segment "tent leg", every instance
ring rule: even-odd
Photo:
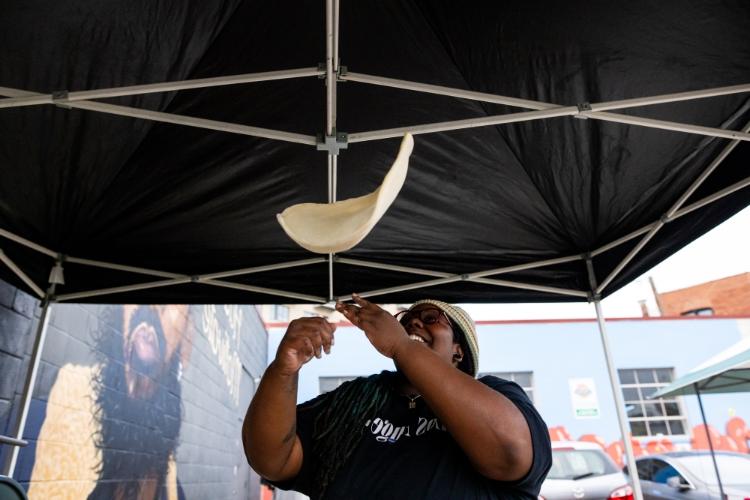
[[[718,483],[721,499],[726,498],[723,487],[715,455],[715,451],[713,445],[710,433],[708,429],[708,425],[703,406],[698,383],[694,383],[694,387],[698,401],[701,414],[708,442],[712,460]]]
[[[42,304],[42,308],[36,333],[29,366],[26,377],[21,399],[21,410],[16,420],[13,432],[11,436],[18,440],[22,440],[31,400],[36,381],[39,366],[47,332],[51,305],[49,298],[51,294],[48,292]],[[12,477],[16,466],[20,447],[13,446],[10,454],[3,468],[3,475]]]
[[[627,418],[624,412],[624,404],[618,382],[612,357],[605,323],[599,298],[594,300],[599,330],[606,361],[612,393],[614,397],[619,426],[626,453],[629,474],[632,479],[632,486],[636,500],[643,500],[642,492],[631,441]]]

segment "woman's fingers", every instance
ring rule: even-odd
[[[309,361],[315,354],[315,349],[313,343],[310,338],[305,337],[303,340],[304,349],[303,352],[305,354],[306,360],[305,362]]]
[[[322,349],[326,354],[330,354],[331,347],[334,342],[334,334],[336,327],[334,324],[330,323],[323,318],[315,318],[312,329],[312,334],[319,337]]]
[[[360,325],[359,324],[359,320],[361,312],[361,308],[355,305],[346,304],[338,302],[335,308],[341,313],[351,322],[356,326]]]
[[[355,303],[359,306],[364,309],[368,308],[374,305],[374,304],[359,296],[358,294],[354,293],[352,297]]]
[[[323,352],[330,354],[334,333],[336,327],[323,318],[304,318],[295,321],[293,331],[288,333],[289,337],[290,346],[296,344],[299,346],[299,351],[309,359],[314,356],[321,359]]]

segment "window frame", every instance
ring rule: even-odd
[[[636,368],[618,368],[618,376],[621,393],[624,401],[626,414],[633,437],[642,438],[652,438],[663,437],[668,438],[677,437],[684,438],[689,436],[688,418],[682,398],[678,396],[670,398],[647,399],[644,395],[644,389],[656,391],[669,385],[674,379],[674,367],[638,367]],[[652,432],[652,422],[665,424],[667,432]],[[650,378],[654,381],[641,382],[639,372],[650,371]],[[667,404],[676,404],[677,415],[667,415]],[[640,409],[640,414],[636,416],[631,416],[628,406],[637,405]],[[678,422],[682,428],[682,433],[673,433],[671,422]],[[637,433],[633,427],[634,423],[643,425],[647,433]],[[647,408],[654,408],[654,404],[660,409],[662,414],[650,415]],[[636,400],[626,396],[626,391],[631,393],[633,389],[640,398]],[[660,376],[666,370],[669,375],[669,380],[662,382]],[[633,382],[622,383],[623,378],[632,379]]]
[[[534,373],[532,370],[518,370],[514,371],[483,372],[476,377],[481,378],[482,376],[489,375],[517,383],[525,392],[532,404],[536,405],[537,403],[535,397],[537,393],[536,389]],[[530,383],[530,386],[525,386],[521,384],[515,379],[517,375],[528,375]]]
[[[318,377],[318,396],[334,390],[341,386],[344,383],[358,378],[358,376],[348,376],[332,375],[330,376],[322,375]],[[324,392],[321,386],[321,381],[324,380],[334,380],[334,379],[338,381],[337,385],[331,389]]]

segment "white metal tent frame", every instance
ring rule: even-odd
[[[42,311],[22,398],[21,413],[16,426],[15,438],[21,440],[46,332],[49,304],[139,290],[193,283],[229,288],[322,304],[337,300],[351,300],[351,295],[335,297],[333,293],[333,276],[335,263],[427,276],[433,279],[392,287],[359,292],[360,297],[369,297],[463,281],[495,286],[524,289],[582,298],[594,303],[620,429],[629,465],[634,463],[633,449],[627,431],[627,423],[601,307],[601,293],[627,265],[666,224],[750,185],[750,176],[690,205],[683,206],[688,199],[741,141],[750,141],[750,122],[740,131],[623,115],[609,111],[749,92],[750,84],[597,103],[585,102],[568,106],[351,72],[340,64],[338,52],[339,0],[326,0],[326,61],[316,67],[71,92],[61,91],[45,94],[0,87],[0,108],[46,105],[53,105],[66,109],[78,109],[308,145],[328,153],[328,200],[335,203],[338,153],[352,143],[400,137],[407,132],[414,135],[569,116],[580,119],[591,119],[728,139],[729,143],[673,205],[656,221],[587,253],[462,274],[441,272],[329,255],[262,266],[197,275],[180,274],[65,255],[0,228],[0,236],[54,259],[47,292],[38,285],[0,249],[0,260],[42,300]],[[324,138],[227,122],[97,102],[98,99],[294,78],[315,77],[324,79],[326,88],[326,129]],[[510,106],[530,110],[506,114],[346,134],[336,130],[337,83],[348,81],[376,85]],[[328,262],[329,296],[323,297],[238,283],[223,279],[256,273],[324,263]],[[64,262],[151,276],[161,279],[137,284],[56,295],[56,286],[64,284],[62,269]],[[587,265],[590,289],[579,290],[537,285],[487,277],[576,261]],[[600,284],[596,281],[592,258],[641,236],[640,240]],[[19,448],[15,448],[4,470],[7,475],[13,474]],[[636,498],[642,499],[642,495],[635,467],[631,467]]]

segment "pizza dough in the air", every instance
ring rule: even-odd
[[[405,180],[408,168],[408,161],[412,151],[414,142],[412,135],[407,133],[403,139],[396,159],[378,189],[367,195],[327,204],[307,203],[292,205],[276,216],[285,232],[297,243],[304,248],[316,253],[324,254],[341,252],[350,249],[363,240],[383,215],[397,196]]]

